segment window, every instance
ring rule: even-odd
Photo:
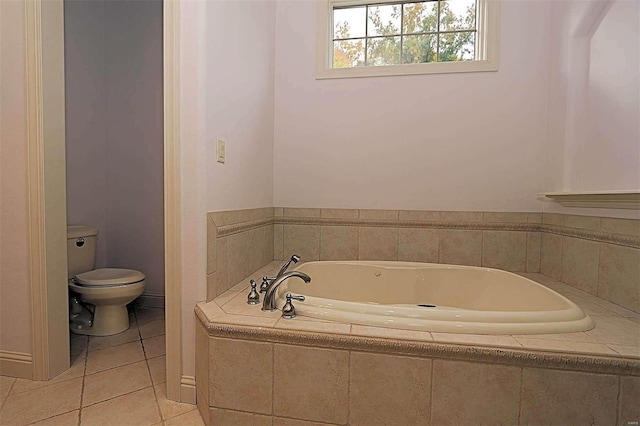
[[[353,0],[331,0],[318,2],[318,48],[316,78],[339,78],[415,74],[486,71],[497,71],[499,5],[498,0],[429,0],[425,1]]]

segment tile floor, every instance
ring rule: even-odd
[[[46,382],[0,376],[0,426],[36,424],[62,426],[71,425],[125,425],[129,426],[156,425],[204,425],[195,405],[174,402],[166,399],[165,374],[165,323],[163,310],[136,307],[130,310],[130,329],[122,333],[106,337],[94,337],[71,335],[71,368],[55,378]]]

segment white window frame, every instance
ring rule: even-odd
[[[396,0],[316,0],[316,79],[350,78],[449,73],[497,71],[499,64],[500,0],[477,0],[477,9],[476,13],[477,29],[476,55],[479,59],[468,61],[442,62],[345,68],[332,68],[332,61],[333,7],[355,6],[369,4],[387,4],[400,1]]]

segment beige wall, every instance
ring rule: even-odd
[[[31,353],[31,322],[28,254],[27,140],[25,76],[24,3],[15,1],[1,1],[0,6],[0,82],[0,263],[0,351]]]

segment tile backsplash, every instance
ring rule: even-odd
[[[539,272],[640,313],[640,221],[599,217],[517,212],[479,212],[282,208],[281,207],[208,213],[207,301],[212,299],[272,260],[282,260],[294,253],[300,255],[303,261],[326,260],[391,260],[483,266],[517,272]]]

